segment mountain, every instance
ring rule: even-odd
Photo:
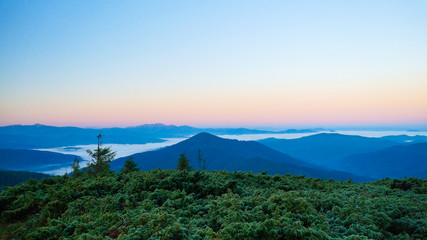
[[[404,135],[394,135],[392,136],[385,136],[380,138],[386,140],[387,140],[403,144],[414,143],[418,143],[427,142],[427,136],[421,135],[412,136]]]
[[[103,142],[106,143],[133,144],[138,144],[158,142],[162,142],[163,140],[156,138],[146,136],[134,131],[117,128],[95,129],[71,127],[56,127],[37,124],[35,125],[15,125],[3,127],[0,127],[0,148],[7,149],[5,148],[22,149],[45,148],[79,145],[95,144],[97,141],[97,135],[101,132],[103,135]]]
[[[32,172],[22,171],[16,171],[0,170],[0,190],[6,186],[13,186],[26,181],[29,179],[33,179],[38,180],[45,178],[51,177],[53,176],[45,174]]]
[[[297,158],[302,159],[310,163],[332,168],[336,167],[336,163],[342,159],[353,154],[371,152],[400,144],[385,139],[362,137],[361,136],[345,135],[334,133],[322,133],[296,139],[282,139],[270,138],[257,141],[280,152],[285,153]]]
[[[158,124],[147,124],[134,127],[129,127],[124,129],[137,131],[142,134],[147,134],[151,136],[160,137],[186,137],[197,134],[201,132],[204,132],[216,135],[230,135],[253,134],[270,134],[293,133],[309,133],[323,131],[328,131],[322,128],[306,129],[291,129],[279,131],[258,130],[254,129],[242,128],[198,128],[187,126],[183,126],[167,125],[156,123]]]
[[[344,158],[339,165],[339,170],[347,171],[361,175],[377,178],[383,178],[388,177],[393,178],[412,177],[427,178],[427,143],[417,143],[408,145],[396,146],[373,152],[360,154],[357,154]]]
[[[200,132],[208,132],[212,134],[227,135],[252,134],[280,133],[313,132],[319,131],[324,129],[303,129],[301,130],[291,129],[283,131],[269,131],[240,128],[196,128],[188,126],[181,126],[158,124],[147,124],[134,127],[118,128],[102,128],[98,129],[92,128],[64,127],[58,127],[37,124],[33,125],[15,125],[0,127],[0,148],[25,149],[47,148],[67,146],[92,144],[96,143],[96,136],[101,132],[103,135],[103,142],[107,144],[115,143],[120,144],[140,144],[162,142],[162,138],[176,138],[192,136]]]
[[[75,158],[80,159],[80,157],[73,155],[63,154],[45,151],[30,150],[16,149],[0,149],[0,169],[9,170],[31,171],[38,172],[45,172],[57,169],[64,167],[70,167]]]
[[[202,154],[202,158],[206,160],[207,168],[209,170],[246,171],[260,172],[267,170],[269,174],[292,174],[323,178],[333,178],[337,180],[346,180],[350,178],[357,181],[366,181],[367,179],[343,172],[331,171],[316,167],[294,158],[288,155],[274,150],[255,141],[242,141],[225,139],[206,133],[201,133],[192,137],[177,144],[159,150],[135,154],[131,156],[136,163],[138,163],[141,170],[149,170],[158,168],[163,169],[176,169],[177,164],[177,160],[181,153],[185,153],[190,160],[190,165],[197,168],[198,164],[195,160],[200,149]],[[126,158],[118,158],[110,164],[113,170],[117,170],[123,167]]]

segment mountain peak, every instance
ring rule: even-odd
[[[214,135],[207,132],[201,132],[197,134],[188,139],[188,141],[194,141],[201,142],[210,141],[221,140],[225,140],[219,137]]]
[[[167,127],[172,125],[166,125],[162,123],[154,123],[152,124],[145,124],[137,126],[135,127]]]
[[[201,132],[197,134],[190,138],[208,138],[206,137],[213,138],[220,138],[216,136],[207,132]]]
[[[348,173],[340,172],[334,172],[313,166],[301,160],[292,157],[284,153],[281,153],[254,141],[241,141],[221,138],[206,132],[201,132],[188,139],[171,146],[152,151],[145,152],[132,155],[136,163],[140,163],[141,170],[149,170],[158,168],[163,169],[175,169],[177,165],[177,160],[181,153],[185,153],[191,164],[197,169],[198,164],[197,160],[200,155],[206,160],[206,165],[208,170],[245,171],[261,172],[267,169],[270,174],[295,174],[313,177],[332,178],[341,180],[350,178],[363,180],[356,176]],[[127,158],[121,158],[111,162],[111,168],[115,170],[120,169],[124,164]]]

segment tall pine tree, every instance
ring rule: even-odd
[[[185,153],[183,153],[179,156],[181,157],[178,159],[177,169],[180,170],[189,170],[190,168],[189,164],[189,160],[185,155]]]
[[[140,170],[137,166],[138,164],[133,161],[133,157],[129,157],[126,161],[122,170],[121,171],[125,173],[132,172],[132,171],[136,171]]]
[[[110,147],[103,148],[102,145],[102,135],[101,133],[97,136],[98,140],[98,144],[97,148],[93,151],[92,151],[88,149],[87,152],[91,157],[92,158],[88,163],[88,173],[91,174],[98,174],[108,172],[110,171],[110,167],[109,164],[115,157],[116,153],[111,150]]]

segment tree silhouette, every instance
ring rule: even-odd
[[[189,170],[190,168],[189,164],[189,160],[185,155],[185,153],[181,153],[183,154],[180,154],[180,158],[178,160],[177,169],[180,170]]]
[[[208,169],[206,167],[206,160],[204,157],[203,160],[202,169],[204,170]]]
[[[110,147],[103,148],[102,145],[102,135],[101,133],[97,136],[98,140],[98,148],[93,151],[92,151],[88,149],[87,152],[91,157],[92,158],[88,163],[88,173],[91,174],[95,174],[104,173],[110,171],[110,167],[109,164],[114,158],[116,154],[116,153],[111,150]]]
[[[80,161],[76,158],[75,158],[71,166],[72,168],[72,176],[75,177],[79,177],[81,174],[79,162]]]
[[[202,163],[203,159],[202,158],[201,151],[199,148],[198,152],[197,161],[199,165],[199,171],[202,167]]]
[[[199,169],[206,170],[206,161],[203,157],[202,159],[202,154],[200,149],[199,148],[198,153],[197,160],[199,165]]]
[[[137,167],[138,164],[133,161],[133,157],[129,157],[126,161],[122,170],[121,171],[125,173],[131,172],[133,171],[137,171],[140,169],[138,168]]]

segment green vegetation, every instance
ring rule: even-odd
[[[72,170],[72,175],[73,177],[77,177],[81,176],[82,173],[80,167],[79,163],[80,161],[76,158],[73,162],[71,166]]]
[[[132,157],[129,157],[126,161],[124,165],[123,169],[121,169],[122,172],[127,173],[134,171],[138,171],[140,169],[137,166],[138,164],[134,162]]]
[[[0,170],[0,191],[4,188],[8,186],[13,186],[20,183],[24,182],[30,179],[40,180],[40,179],[52,177],[51,175],[41,173],[22,171],[18,171]]]
[[[61,176],[40,180],[30,180],[20,185],[6,189],[0,195],[0,239],[205,239],[427,239],[427,180],[411,178],[396,180],[386,179],[369,183],[357,183],[307,178],[301,176],[254,174],[248,172],[153,170],[148,172],[136,171],[108,172],[96,175],[83,174],[79,177]]]
[[[87,152],[91,157],[92,159],[89,161],[87,170],[89,174],[102,174],[110,171],[110,165],[109,165],[112,160],[114,160],[116,153],[111,150],[110,147],[103,148],[102,145],[102,135],[100,134],[97,136],[98,140],[98,144],[97,148],[93,151],[92,151],[88,149]]]
[[[178,159],[177,168],[179,170],[190,170],[191,168],[189,164],[189,160],[185,155],[185,153],[181,153],[183,154],[180,154],[180,158]]]

